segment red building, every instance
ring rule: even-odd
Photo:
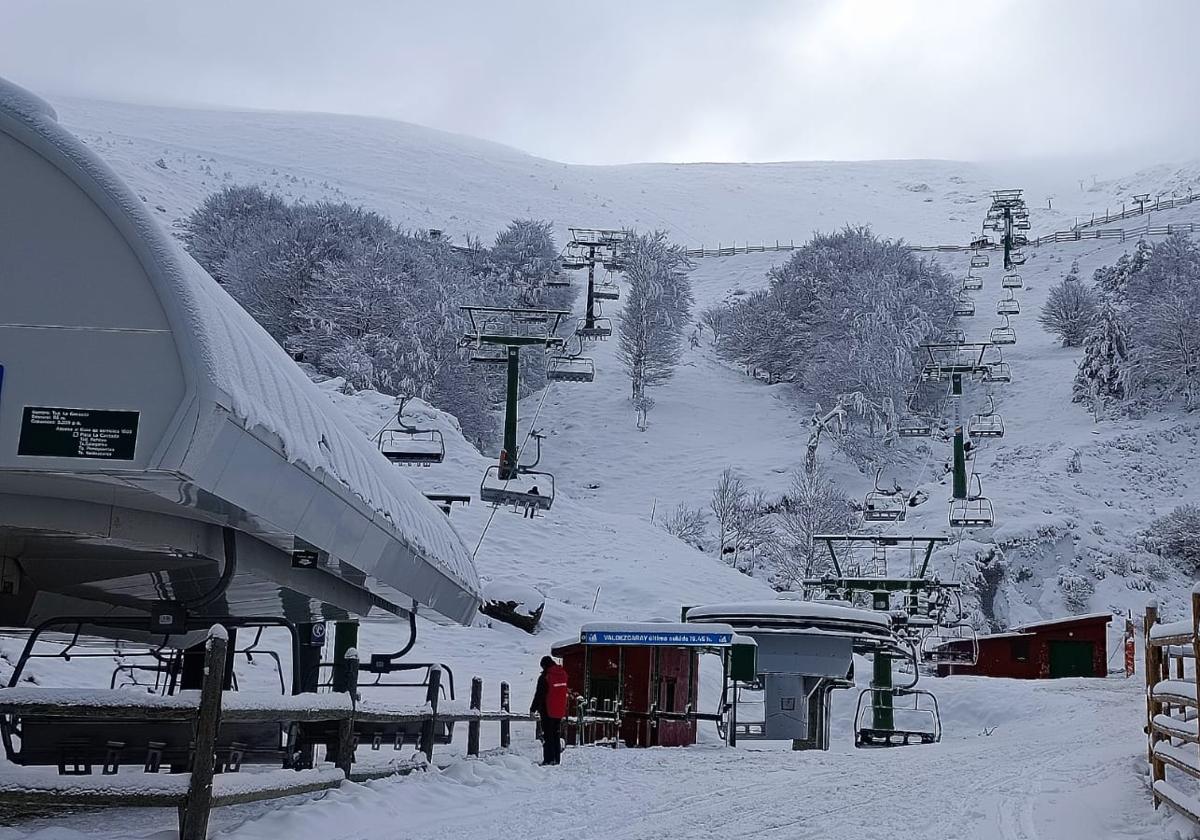
[[[1005,632],[978,637],[978,660],[975,665],[945,664],[938,666],[938,675],[961,674],[1030,679],[1069,677],[1105,677],[1107,673],[1107,626],[1112,619],[1111,613],[1068,617],[1022,625]]]
[[[562,642],[552,647],[552,654],[562,659],[572,699],[564,735],[568,743],[590,743],[619,741],[628,747],[687,746],[696,743],[696,719],[700,652],[729,649],[734,631],[726,625],[697,626],[648,622],[638,623],[584,625],[579,641]],[[578,736],[578,704],[581,699],[585,710],[582,738]]]

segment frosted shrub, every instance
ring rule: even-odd
[[[777,590],[789,590],[797,588],[803,580],[823,573],[828,560],[827,549],[813,539],[818,534],[847,532],[854,528],[856,517],[850,500],[828,476],[818,461],[812,471],[798,471],[793,475],[790,488],[781,506],[780,533],[774,548],[775,575],[772,584]]]
[[[668,533],[702,551],[706,549],[708,540],[707,519],[703,510],[690,508],[682,502],[661,521],[661,527]]]
[[[1095,590],[1094,583],[1088,578],[1070,571],[1064,571],[1059,574],[1058,583],[1064,604],[1071,613],[1081,613],[1087,610]]]
[[[1200,506],[1184,503],[1153,523],[1147,536],[1147,542],[1156,553],[1170,560],[1188,575],[1200,570]]]
[[[1096,294],[1089,288],[1069,278],[1050,288],[1047,301],[1039,317],[1039,322],[1051,333],[1057,336],[1065,347],[1081,346],[1091,330],[1098,314],[1099,306]]]

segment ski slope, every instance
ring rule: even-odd
[[[963,242],[976,232],[994,188],[1019,185],[1027,189],[1034,234],[1062,229],[1095,211],[1116,208],[1134,192],[1200,192],[1200,161],[1128,175],[1117,181],[1096,180],[1089,167],[989,164],[951,161],[803,162],[752,164],[642,164],[619,166],[569,165],[535,157],[502,145],[390,120],[320,114],[171,108],[56,97],[60,120],[112,164],[166,225],[173,225],[220,187],[256,183],[291,200],[349,201],[383,213],[403,228],[441,228],[461,242],[468,236],[489,240],[515,216],[552,219],[562,242],[570,225],[668,230],[676,241],[693,246],[806,239],[813,231],[869,222],[879,233],[920,243]]]
[[[1178,818],[1151,809],[1144,784],[1141,680],[1065,680],[1043,683],[955,678],[921,683],[938,693],[944,716],[945,740],[936,746],[877,751],[852,749],[853,692],[836,695],[834,749],[827,753],[719,747],[710,727],[693,750],[571,750],[558,770],[538,768],[528,727],[515,727],[516,750],[467,762],[444,750],[445,770],[346,787],[321,797],[222,809],[214,816],[214,837],[273,840],[281,836],[336,838],[491,838],[497,836],[655,838],[761,837],[1081,840],[1100,837],[1151,840],[1186,831]],[[386,121],[311,115],[176,110],[68,100],[58,103],[65,121],[114,164],[168,225],[224,183],[260,183],[293,198],[346,200],[379,209],[403,224],[487,237],[517,214],[553,218],[561,231],[568,224],[663,227],[688,244],[799,237],[848,222],[870,222],[881,232],[917,240],[958,240],[977,228],[995,181],[984,166],[936,162],[708,166],[575,167],[544,161],[495,145]],[[522,401],[522,434],[533,420],[548,435],[543,466],[556,474],[558,495],[551,512],[532,521],[478,504],[454,510],[451,521],[473,549],[483,579],[532,587],[548,598],[543,625],[535,636],[484,619],[465,629],[422,621],[412,660],[447,662],[463,687],[471,675],[513,682],[515,709],[528,703],[540,656],[587,620],[677,618],[680,604],[771,597],[768,587],[681,543],[655,525],[651,516],[680,502],[703,507],[719,472],[731,464],[750,484],[778,494],[802,461],[811,404],[788,385],[757,382],[716,357],[706,335],[656,398],[647,431],[638,432],[613,341],[591,347],[598,374],[591,385],[562,383]],[[1130,538],[1156,514],[1200,494],[1192,466],[1200,454],[1200,419],[1167,414],[1098,424],[1070,398],[1070,379],[1080,351],[1061,348],[1035,321],[1047,291],[1077,257],[1083,280],[1134,244],[1091,241],[1041,248],[1024,265],[1017,345],[1004,351],[1015,381],[995,389],[1007,436],[980,449],[974,464],[996,509],[997,527],[967,533],[935,558],[940,572],[973,586],[976,559],[1000,547],[1007,570],[990,610],[999,627],[1066,612],[1057,580],[1063,571],[1092,577],[1095,589],[1086,610],[1140,611],[1149,597],[1158,598],[1168,619],[1178,616],[1189,582],[1176,572],[1159,579],[1135,568],[1118,575],[1117,561],[1136,557]],[[164,838],[174,814],[133,810],[44,816],[0,830],[0,838]],[[908,442],[896,458],[895,478],[930,495],[897,530],[946,534],[945,444]],[[464,442],[452,419],[430,407],[414,405],[409,416],[446,434],[447,462],[430,468],[403,468],[421,490],[476,493],[487,459]],[[697,312],[716,300],[760,287],[786,252],[700,260],[693,274]],[[394,400],[368,391],[350,395],[331,379],[321,387],[366,436],[379,431],[395,410]],[[1031,196],[1035,231],[1068,225],[1075,208],[1102,207],[1115,196],[1099,185],[1043,214]],[[1002,270],[988,268],[975,319],[960,319],[969,339],[987,336]],[[397,650],[407,634],[396,621],[376,618],[363,623],[363,651]],[[849,493],[862,495],[870,481],[826,443],[820,455]],[[716,682],[710,668],[701,682],[702,709],[711,708]],[[15,639],[2,639],[0,677],[12,666]],[[1163,183],[1186,183],[1187,168],[1158,172]],[[1071,451],[1079,451],[1083,473],[1065,471]],[[960,277],[967,257],[940,257]],[[1196,218],[1182,211],[1155,217],[1155,223]],[[980,406],[980,393],[970,393],[964,411]],[[484,727],[484,747],[494,745],[494,727]]]

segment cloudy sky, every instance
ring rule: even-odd
[[[1200,0],[608,0],[477,0],[0,0],[0,74],[42,93],[165,104],[336,112],[390,117],[503,142],[536,154],[568,162],[912,158],[1011,159],[1068,157],[1152,159],[1199,156]]]

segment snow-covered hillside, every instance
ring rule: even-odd
[[[217,812],[217,836],[250,840],[279,836],[485,838],[500,832],[533,838],[579,836],[579,829],[621,838],[742,836],[834,838],[1149,838],[1166,836],[1179,821],[1152,811],[1138,775],[1144,770],[1140,681],[1067,680],[1045,683],[956,678],[922,683],[940,696],[946,735],[940,746],[855,752],[849,733],[856,692],[841,693],[835,703],[834,748],[829,754],[718,748],[709,725],[695,750],[573,750],[559,770],[533,768],[530,732],[518,726],[516,750],[415,777],[348,786],[319,800],[238,807]],[[293,199],[346,201],[380,210],[402,224],[488,238],[515,215],[551,218],[561,231],[569,224],[663,227],[688,244],[799,237],[850,221],[916,240],[960,240],[977,229],[998,174],[981,165],[938,162],[592,167],[565,166],[487,143],[387,121],[332,116],[176,110],[69,100],[58,102],[64,120],[114,165],[169,225],[222,185],[255,182]],[[454,509],[451,521],[472,548],[484,580],[534,588],[548,599],[542,627],[534,636],[486,619],[464,629],[423,622],[412,659],[446,661],[462,683],[472,675],[513,682],[515,707],[528,703],[539,657],[590,619],[675,618],[682,604],[772,597],[768,587],[671,537],[655,524],[657,513],[680,502],[703,507],[721,469],[733,465],[750,485],[778,494],[803,461],[812,403],[787,384],[766,385],[718,358],[705,334],[667,385],[654,389],[649,428],[639,432],[613,342],[588,346],[598,372],[593,384],[557,384],[522,401],[522,435],[533,421],[547,435],[542,466],[555,474],[558,495],[550,512],[533,520],[479,504],[477,487],[492,454],[470,448],[447,414],[414,402],[406,416],[446,435],[445,464],[405,470],[419,489],[472,494],[474,504]],[[1200,496],[1193,466],[1200,455],[1200,418],[1170,414],[1098,423],[1069,397],[1078,351],[1063,349],[1035,320],[1048,290],[1078,258],[1083,281],[1134,244],[1090,241],[1038,248],[1024,267],[1017,344],[1005,351],[1014,382],[994,389],[1007,435],[977,451],[973,464],[996,508],[996,528],[951,534],[946,519],[945,441],[905,442],[890,472],[897,481],[929,495],[894,532],[946,534],[958,538],[936,556],[939,573],[965,582],[982,617],[999,627],[1069,611],[1139,611],[1156,596],[1168,618],[1178,617],[1189,579],[1138,554],[1131,538],[1159,512]],[[1068,226],[1076,215],[1113,205],[1125,190],[1179,189],[1195,178],[1185,166],[1064,194],[1060,185],[1029,185],[1035,231]],[[0,832],[0,838],[160,837],[170,814],[56,815]],[[700,260],[692,276],[697,308],[759,288],[784,252]],[[396,410],[395,400],[373,392],[344,393],[338,380],[325,380],[322,388],[367,437],[382,429]],[[969,339],[984,339],[1000,321],[993,314],[1002,271],[994,260],[976,297],[979,315],[959,321]],[[407,632],[397,621],[375,618],[364,623],[361,642],[367,652],[401,648]],[[861,497],[870,480],[826,443],[821,457],[847,492]],[[1199,204],[1157,217],[1154,223],[1200,219]],[[938,256],[957,277],[965,274],[966,256]],[[702,708],[710,708],[716,683],[708,673],[701,687]],[[964,416],[984,404],[977,388],[964,398]],[[999,571],[982,587],[979,563]],[[1067,470],[1076,452],[1082,472]]]
[[[831,230],[848,223],[870,223],[880,233],[919,242],[962,242],[977,230],[993,188],[1019,185],[1027,189],[1035,233],[1069,227],[1078,217],[1119,205],[1128,192],[1181,189],[1197,181],[1200,166],[1164,167],[1143,179],[1137,176],[1115,183],[1093,182],[1091,173],[1063,166],[1048,175],[1044,168],[945,161],[821,162],[758,164],[643,164],[623,166],[576,166],[538,158],[504,146],[395,121],[334,115],[179,109],[72,99],[55,99],[61,120],[111,163],[168,225],[190,212],[212,191],[231,184],[259,184],[290,199],[348,201],[382,212],[404,228],[441,228],[460,240],[469,235],[489,239],[515,216],[551,219],[561,235],[569,225],[662,228],[688,246],[805,239],[815,230]]]

